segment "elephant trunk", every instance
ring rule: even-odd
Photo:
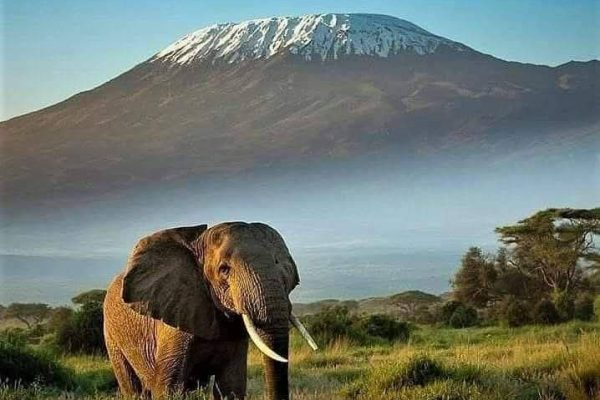
[[[263,358],[265,371],[265,391],[269,400],[289,400],[288,358],[289,350],[289,334],[291,306],[285,289],[279,280],[264,276],[260,279],[252,279],[246,290],[241,293],[243,309],[242,313],[246,315],[244,322],[251,339],[264,354]]]
[[[288,361],[289,349],[289,322],[290,310],[289,301],[282,289],[279,295],[267,297],[266,302],[270,317],[269,322],[263,325],[259,329],[259,334],[269,348]],[[266,398],[270,400],[285,400],[289,399],[289,391],[288,362],[282,362],[265,354],[263,357]]]
[[[265,381],[265,391],[269,400],[289,400],[288,363],[279,362],[265,355],[263,357],[265,372],[264,371]],[[270,335],[266,335],[267,342],[274,351],[288,359],[289,333],[287,332],[284,334]]]

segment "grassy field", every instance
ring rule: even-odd
[[[546,327],[532,326],[514,329],[498,327],[459,329],[441,329],[422,327],[413,332],[409,343],[356,346],[340,340],[315,354],[295,336],[292,341],[291,370],[292,395],[294,399],[417,399],[445,400],[474,399],[496,400],[528,399],[559,400],[600,399],[600,323],[573,322],[568,324]],[[37,385],[28,389],[3,386],[0,390],[0,399],[20,400],[49,398],[60,399],[116,399],[114,379],[107,360],[101,357],[63,357],[60,362],[71,370],[78,388],[69,394]],[[253,348],[249,363],[249,396],[252,400],[262,398],[262,369],[259,355]],[[195,399],[208,398],[204,392],[199,391],[186,398]]]

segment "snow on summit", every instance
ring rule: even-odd
[[[344,55],[363,55],[385,57],[404,51],[411,51],[421,54],[433,53],[442,44],[460,50],[467,49],[464,45],[432,34],[408,21],[386,15],[364,14],[320,14],[295,17],[277,17],[253,20],[237,23],[229,23],[212,25],[187,35],[154,56],[151,60],[184,64],[206,61],[221,61],[232,63],[250,59],[266,59],[284,51],[301,56],[306,60],[319,59],[323,61],[330,59],[336,59]]]

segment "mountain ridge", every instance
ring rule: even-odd
[[[440,46],[447,46],[460,51],[470,50],[467,46],[433,34],[405,20],[381,14],[311,14],[298,17],[275,17],[251,20],[236,23],[214,24],[191,33],[180,39],[152,57],[149,62],[167,62],[184,65],[196,62],[221,60],[229,64],[250,59],[267,59],[282,53],[297,55],[308,62],[314,59],[322,61],[352,55],[386,57],[408,51],[424,54],[433,53]]]

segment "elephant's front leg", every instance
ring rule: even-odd
[[[157,330],[157,343],[155,355],[154,372],[150,390],[152,394],[152,398],[161,398],[169,393],[180,392],[184,392],[190,367],[190,354],[193,337],[192,335],[182,332],[165,324],[161,324]]]
[[[216,400],[227,399],[244,399],[246,394],[247,378],[247,362],[248,340],[246,339],[229,342],[223,342],[219,348],[219,352],[224,362],[220,364],[215,374],[215,384],[213,390],[213,395]]]

